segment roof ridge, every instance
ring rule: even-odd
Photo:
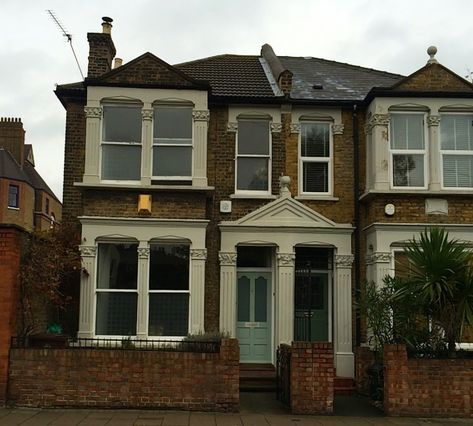
[[[297,56],[277,55],[281,58],[292,59],[313,59],[329,63],[345,66],[350,68],[354,68],[368,71],[372,71],[381,74],[397,77],[406,77],[402,74],[393,73],[386,71],[380,70],[373,68],[356,65],[344,62],[337,61],[323,58],[309,56],[307,57],[301,56]]]
[[[193,60],[175,64],[172,66],[181,66],[195,63],[213,59],[228,57],[252,58],[260,58],[260,55],[249,55],[233,54],[225,53],[223,54],[219,54]]]

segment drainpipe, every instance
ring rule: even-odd
[[[360,225],[360,203],[359,198],[360,186],[359,145],[358,123],[357,116],[357,105],[353,104],[352,122],[354,158],[354,225],[355,229],[354,234],[354,267],[355,289],[355,298],[356,302],[355,309],[355,346],[358,346],[361,342],[361,321],[359,307],[361,296],[360,250],[360,240],[361,236]]]

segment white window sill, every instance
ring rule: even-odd
[[[18,207],[9,206],[7,207],[9,210],[13,210],[18,211],[21,209]]]
[[[102,189],[115,189],[120,190],[122,189],[151,190],[178,191],[180,192],[187,191],[213,191],[215,188],[212,186],[178,185],[165,185],[161,184],[157,185],[142,185],[141,183],[133,184],[126,183],[122,184],[118,183],[91,183],[75,182],[73,186],[77,187]]]
[[[463,196],[467,195],[469,196],[473,195],[473,188],[465,190],[465,189],[460,190],[444,189],[435,190],[421,189],[397,189],[375,190],[369,190],[365,192],[361,195],[359,199],[361,200],[371,195],[382,194],[417,195],[426,195],[449,196],[447,195],[456,196]]]
[[[307,200],[326,201],[333,201],[335,202],[340,200],[339,197],[335,197],[327,195],[301,195],[293,197],[297,200],[302,200],[300,201]]]
[[[276,195],[266,194],[240,194],[236,193],[238,194],[231,194],[228,196],[232,199],[266,199],[270,200],[275,199],[278,197]]]

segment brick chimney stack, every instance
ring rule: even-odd
[[[0,148],[3,148],[9,151],[14,157],[17,162],[22,166],[24,161],[24,150],[25,132],[23,128],[23,123],[21,122],[21,118],[16,118],[0,117]]]
[[[102,33],[88,33],[87,37],[89,44],[88,71],[87,74],[87,78],[96,78],[108,72],[112,69],[112,63],[116,53],[116,50],[111,36],[111,32],[113,19],[108,17],[102,17]]]

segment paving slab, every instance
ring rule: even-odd
[[[190,418],[189,425],[192,426],[216,426],[216,422],[215,415],[214,413],[193,412],[190,414]]]
[[[169,411],[171,412],[167,412],[164,416],[163,426],[186,426],[189,424],[190,412],[184,411],[173,411],[175,412]]]
[[[37,414],[38,410],[22,409],[13,409],[5,416],[0,419],[0,425],[5,425],[12,426],[19,425],[27,420]]]
[[[216,414],[215,418],[217,426],[242,426],[242,423],[241,418],[239,414]]]

